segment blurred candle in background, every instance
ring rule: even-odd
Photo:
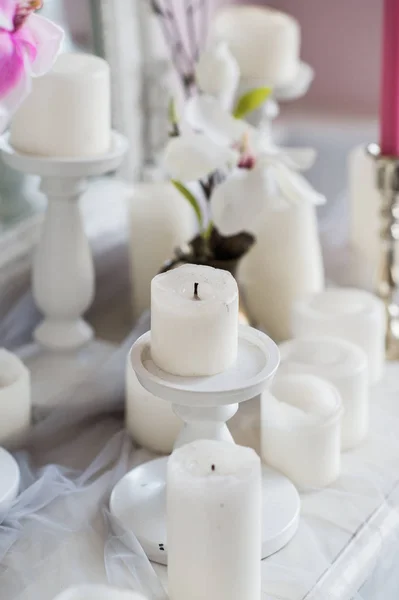
[[[389,156],[399,156],[399,0],[384,0],[383,35],[382,62],[382,78],[380,108],[380,145],[382,155]]]

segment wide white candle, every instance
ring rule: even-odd
[[[315,208],[309,204],[298,206],[292,206],[280,211],[265,210],[261,217],[256,233],[257,242],[242,261],[239,273],[239,279],[245,293],[245,300],[251,318],[277,342],[291,338],[291,311],[294,302],[302,297],[322,290],[324,286],[323,262],[318,234]]]
[[[30,426],[31,418],[31,401],[30,374],[28,370],[17,356],[4,349],[0,349],[0,444],[4,446],[11,446],[22,441],[27,434]]]
[[[229,272],[206,266],[184,265],[176,269],[157,276],[152,280],[151,289],[151,352],[154,363],[163,370],[172,374],[184,376],[201,376],[217,374],[229,368],[236,361],[238,338],[238,290],[236,281]]]
[[[174,600],[260,600],[261,588],[260,572],[261,558],[261,470],[259,457],[253,450],[226,442],[200,440],[184,446],[174,452],[169,459],[167,473],[167,529],[168,551],[168,585],[170,597]]]
[[[339,339],[324,337],[316,337],[291,340],[280,345],[281,364],[279,374],[309,373],[327,380],[334,385],[339,392],[343,403],[344,411],[341,426],[341,441],[343,449],[352,448],[360,443],[368,433],[369,427],[369,398],[368,375],[368,363],[366,354],[361,348],[352,343]]]
[[[339,476],[340,470],[341,433],[340,423],[342,412],[342,404],[338,391],[328,382],[312,375],[278,375],[270,392],[266,392],[262,395],[261,408],[261,438],[262,458],[266,463],[285,474],[300,488],[319,488],[330,484]]]
[[[126,367],[126,398],[125,402],[126,428],[136,443],[154,452],[168,454],[172,452],[175,441],[182,427],[182,421],[173,411],[172,404],[156,396],[145,390],[138,380],[128,356]]]
[[[99,155],[107,152],[110,147],[111,119],[110,100],[110,69],[106,61],[93,55],[72,53],[60,55],[51,71],[42,77],[33,79],[32,92],[19,109],[11,122],[11,130],[10,143],[20,152],[38,155],[60,157],[79,157]]]
[[[239,66],[242,78],[258,79],[263,83],[275,87],[290,83],[296,76],[299,65],[300,39],[300,28],[298,22],[289,15],[267,7],[255,6],[232,6],[223,7],[211,21],[209,39],[210,43],[221,41],[226,41]]]
[[[54,600],[145,600],[145,597],[141,594],[131,590],[112,587],[107,585],[93,584],[80,585],[82,586],[70,587],[57,596]]]
[[[351,288],[330,288],[319,294],[312,295],[297,302],[293,307],[292,320],[292,332],[294,337],[323,336],[330,336],[345,339],[360,346],[367,353],[370,383],[374,383],[380,379],[382,375],[385,357],[385,341],[386,321],[385,308],[383,302],[371,293],[362,290]]]
[[[129,227],[130,259],[133,309],[134,317],[138,318],[144,310],[150,308],[150,298],[151,280],[158,273],[165,262],[172,258],[175,248],[180,246],[192,239],[196,231],[196,221],[194,212],[189,204],[170,182],[148,182],[133,185],[131,196],[128,201],[129,211]]]

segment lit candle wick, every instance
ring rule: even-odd
[[[195,282],[197,283],[194,283],[194,299],[196,300],[200,300],[200,298],[198,292],[199,283]]]

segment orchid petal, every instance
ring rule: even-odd
[[[13,21],[17,8],[17,0],[0,0],[0,29],[8,31],[13,31],[14,26]]]
[[[287,166],[296,170],[302,171],[307,170],[312,167],[315,161],[317,154],[315,149],[308,147],[300,148],[296,148],[282,147],[280,151],[283,161]]]
[[[298,69],[294,80],[280,88],[275,89],[274,94],[278,101],[288,99],[298,98],[304,95],[307,91],[314,78],[314,71],[312,67],[306,63],[301,62]]]
[[[0,80],[0,99],[9,94],[13,88],[17,85],[23,74],[24,70],[24,59],[19,47],[14,42],[13,35],[7,32],[0,32],[0,71],[1,75]]]
[[[5,130],[11,117],[25,99],[29,94],[31,89],[31,78],[26,73],[22,65],[20,76],[14,87],[9,90],[9,92],[0,98],[0,134]]]
[[[196,67],[196,80],[202,92],[216,98],[225,110],[231,111],[233,104],[240,77],[240,72],[238,63],[231,53],[226,42],[221,42],[202,53]]]
[[[226,168],[228,164],[236,162],[238,157],[237,153],[230,149],[217,145],[210,139],[204,135],[200,134],[186,134],[186,135],[175,137],[170,140],[166,148],[164,156],[164,166],[172,178],[180,181],[187,182],[201,179],[218,169]]]
[[[30,37],[34,42],[36,47],[36,54],[34,59],[31,63],[31,71],[33,76],[41,76],[50,70],[54,63],[60,50],[64,35],[63,30],[51,21],[35,14],[31,14],[24,25],[21,29],[23,31],[29,29]]]
[[[302,175],[290,169],[281,163],[274,166],[273,171],[282,196],[291,204],[297,204],[307,202],[316,205],[320,205],[325,203],[326,199],[322,194],[318,193]]]
[[[242,120],[236,119],[224,110],[220,105],[216,99],[210,96],[203,95],[191,97],[187,102],[185,112],[185,118],[192,128],[202,132],[217,144],[225,146],[230,146],[241,141],[243,135],[248,134],[252,129],[250,125]]]
[[[263,169],[256,167],[251,170],[239,169],[235,170],[227,179],[216,188],[211,197],[211,213],[213,222],[221,234],[227,236],[234,235],[243,231],[253,232],[257,221],[267,202],[268,181]]]

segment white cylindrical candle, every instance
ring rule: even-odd
[[[141,594],[131,590],[112,587],[107,585],[93,584],[80,585],[82,586],[70,587],[57,596],[54,600],[145,600],[145,597]]]
[[[182,376],[203,376],[216,374],[229,368],[236,361],[238,340],[238,290],[236,281],[229,272],[206,266],[192,265],[184,265],[176,269],[157,276],[152,280],[151,289],[151,352],[154,363],[163,370],[169,373]]]
[[[126,428],[136,443],[154,452],[168,454],[172,452],[175,441],[182,427],[182,421],[173,411],[172,404],[156,396],[145,390],[138,380],[128,356],[126,367]]]
[[[266,210],[262,215],[256,234],[257,242],[242,261],[239,273],[239,279],[244,291],[246,304],[252,320],[269,334],[277,342],[291,338],[291,312],[293,303],[301,297],[323,290],[324,284],[323,262],[318,234],[315,208],[309,204],[292,206],[280,211]]]
[[[330,336],[345,339],[363,348],[368,358],[368,363],[370,383],[374,383],[380,379],[383,371],[385,356],[385,341],[386,321],[385,308],[383,302],[371,293],[362,290],[351,288],[330,288],[318,294],[313,295],[299,301],[293,306],[292,321],[292,329],[293,337],[323,336]]]
[[[338,391],[328,382],[312,375],[284,375],[277,377],[270,391],[262,394],[261,409],[261,437],[262,459],[268,464],[283,473],[302,489],[323,487],[329,485],[339,476],[340,470],[341,433],[340,423],[342,412],[342,404]]]
[[[174,600],[259,600],[261,593],[260,571],[261,563],[261,470],[259,457],[253,450],[230,443],[201,440],[181,447],[172,454],[168,462],[167,477],[167,530],[168,552],[168,585],[170,597]]]
[[[189,204],[170,182],[148,182],[134,185],[129,203],[129,224],[130,262],[132,289],[133,312],[135,318],[139,318],[143,311],[150,308],[150,298],[151,280],[159,272],[166,261],[171,258],[175,249],[192,239],[196,230],[196,221],[194,212]]]
[[[23,153],[45,156],[62,157],[80,157],[100,155],[109,151],[111,136],[110,83],[110,71],[108,63],[101,58],[92,55],[71,53],[60,55],[50,72],[43,76],[32,80],[32,92],[16,113],[11,123],[10,143],[17,150]]]
[[[343,404],[344,412],[341,427],[341,441],[343,449],[353,448],[361,442],[368,433],[369,425],[369,398],[368,375],[368,363],[366,354],[361,348],[347,341],[333,338],[316,337],[291,340],[280,345],[281,366],[278,372],[282,374],[307,373],[312,374],[327,380],[336,387],[340,394]]]
[[[255,6],[232,6],[223,7],[211,21],[210,27],[209,42],[226,41],[232,53],[235,57],[239,65],[242,77],[258,80],[264,84],[275,87],[287,84],[294,80],[299,67],[300,37],[300,28],[298,22],[289,15],[267,7]]]
[[[31,401],[30,374],[28,370],[17,356],[4,349],[0,349],[0,444],[4,446],[12,446],[22,441],[27,434],[31,423]]]

